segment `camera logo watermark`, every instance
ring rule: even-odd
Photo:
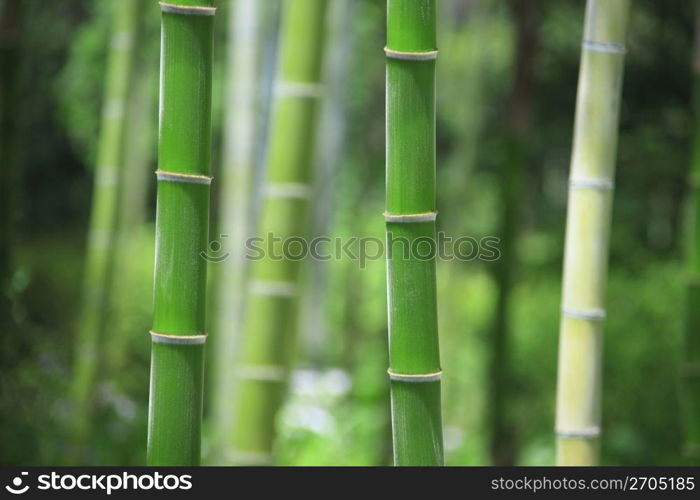
[[[159,472],[135,474],[126,472],[107,474],[76,474],[52,472],[48,474],[37,475],[35,489],[42,491],[70,491],[75,490],[103,492],[109,495],[116,491],[136,491],[161,490],[165,491],[180,490],[189,490],[193,487],[191,474],[163,474]],[[28,476],[28,472],[21,472],[20,476],[13,478],[10,485],[5,486],[6,490],[15,495],[25,494],[30,488],[30,484],[25,484],[24,476]]]
[[[245,243],[245,258],[251,261],[266,260],[275,261],[301,261],[307,259],[312,259],[317,261],[346,260],[357,262],[360,269],[365,269],[368,262],[385,259],[385,258],[417,261],[444,260],[472,261],[479,260],[488,262],[497,260],[501,257],[500,238],[493,236],[477,238],[471,236],[451,237],[442,232],[438,232],[435,238],[427,236],[411,238],[395,234],[389,231],[385,240],[374,237],[339,237],[319,236],[309,240],[300,236],[280,237],[272,233],[247,239]],[[200,253],[201,257],[211,263],[225,262],[232,253],[225,251],[223,240],[229,235],[221,235],[219,239],[211,241],[207,250]]]
[[[24,485],[22,488],[23,482],[23,476],[27,476],[29,472],[21,472],[21,476],[16,476],[12,481],[12,485],[6,485],[5,488],[10,493],[17,495],[23,494],[29,490],[29,485]]]

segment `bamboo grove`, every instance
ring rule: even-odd
[[[700,2],[509,0],[133,0],[56,2],[0,0],[0,413],[0,463],[37,463],[170,466],[389,465],[397,466],[492,465],[592,466],[661,463],[698,466],[700,459]]]

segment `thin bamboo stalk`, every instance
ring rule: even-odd
[[[684,364],[682,370],[683,408],[685,420],[684,439],[684,454],[695,465],[700,457],[700,191],[700,19],[700,2],[696,7],[696,26],[693,67],[694,93],[694,109],[696,122],[692,161],[689,178],[688,223],[688,245],[686,261],[687,271],[685,322],[685,333]]]
[[[325,16],[328,0],[289,0],[284,3],[281,44],[282,56],[276,87],[269,157],[258,229],[258,234],[265,239],[261,247],[268,249],[268,234],[278,238],[304,237],[307,229],[307,217],[317,114],[317,104],[320,93],[321,65],[325,42]],[[272,462],[272,449],[275,433],[275,417],[284,397],[296,334],[297,294],[301,262],[288,259],[275,260],[269,255],[251,265],[248,303],[240,359],[236,369],[238,379],[230,460],[236,463],[267,464]]]
[[[212,0],[173,0],[170,4],[161,4],[162,15],[161,34],[161,78],[158,188],[157,192],[154,308],[147,453],[149,465],[198,465],[200,460],[204,362],[206,277],[207,262],[202,256],[207,249],[210,189],[212,60],[214,8]]]
[[[245,257],[245,241],[250,235],[250,214],[252,207],[253,174],[256,160],[258,123],[257,116],[259,97],[258,85],[261,26],[261,16],[259,0],[232,0],[229,14],[228,80],[227,107],[229,111],[226,115],[224,153],[222,171],[220,235],[226,235],[226,247],[230,255],[218,266],[220,273],[218,288],[216,371],[215,423],[220,444],[225,447],[232,430],[233,398],[232,388],[235,383],[235,354],[239,331],[243,323],[245,274],[248,266]]]
[[[514,465],[516,457],[516,441],[514,421],[508,407],[511,400],[512,377],[509,360],[511,303],[512,291],[518,267],[517,242],[520,223],[522,180],[529,159],[528,134],[531,117],[531,97],[537,41],[538,0],[510,0],[510,6],[516,30],[514,41],[515,70],[513,82],[507,102],[503,165],[500,171],[499,187],[501,191],[500,238],[501,258],[495,265],[495,276],[498,293],[492,336],[489,384],[490,411],[489,420],[491,426],[490,447],[492,464],[502,466]]]
[[[96,380],[101,333],[105,326],[114,261],[114,242],[118,209],[119,178],[123,160],[123,142],[125,131],[125,111],[131,74],[134,49],[134,39],[138,21],[138,0],[126,0],[115,5],[113,28],[108,58],[104,99],[102,108],[101,129],[93,189],[93,196],[86,257],[82,305],[78,328],[72,391],[75,406],[73,416],[75,442],[79,446],[90,431],[91,400]]]
[[[10,292],[9,287],[12,265],[11,260],[12,242],[14,173],[17,156],[16,140],[17,136],[16,118],[19,64],[20,56],[20,39],[23,16],[23,7],[20,0],[7,0],[0,7],[0,324],[9,323],[10,311]]]
[[[609,238],[618,134],[618,119],[624,64],[625,43],[630,0],[588,0],[587,6],[578,89],[573,149],[570,178],[563,279],[562,313],[560,331],[556,426],[557,438],[557,464],[562,465],[597,465],[599,460],[602,343],[607,275]]]
[[[436,184],[435,179],[435,100],[436,0],[388,0],[387,26],[386,115],[387,163],[386,182],[387,280],[389,327],[389,344],[394,461],[396,465],[443,465],[440,382],[441,371],[438,342],[435,249]],[[432,241],[430,255],[426,258],[418,255],[420,241]],[[406,238],[412,249],[409,255],[405,255],[400,238]],[[395,245],[390,242],[391,238],[400,242]],[[424,245],[421,256],[427,255]]]
[[[123,166],[121,170],[118,215],[115,244],[115,274],[112,286],[113,305],[109,320],[116,334],[110,335],[105,344],[107,349],[105,364],[110,374],[117,374],[123,369],[133,345],[134,337],[123,332],[143,332],[143,316],[134,314],[136,296],[134,292],[134,265],[143,253],[142,242],[148,195],[152,177],[152,164],[155,160],[156,122],[155,95],[157,72],[156,60],[157,51],[145,50],[135,56],[134,69],[130,84],[129,99],[126,111],[126,130],[124,140]],[[144,47],[144,42],[152,40],[150,29],[157,26],[140,26],[136,38],[136,45]]]
[[[346,124],[345,91],[347,87],[346,82],[354,65],[352,45],[350,41],[350,26],[347,20],[355,18],[353,12],[358,4],[351,0],[335,0],[329,4],[328,29],[334,35],[329,38],[326,51],[328,63],[324,69],[326,80],[324,97],[319,115],[319,127],[324,133],[319,143],[314,162],[316,169],[313,185],[313,209],[310,219],[310,238],[328,236],[335,208],[335,203],[339,198],[337,182],[340,170],[344,168]],[[307,268],[308,289],[301,300],[300,323],[304,333],[300,348],[307,362],[316,367],[326,367],[334,362],[329,351],[330,334],[326,320],[329,300],[329,273],[327,261],[312,259]],[[355,263],[351,266],[356,270]]]

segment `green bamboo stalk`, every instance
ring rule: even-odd
[[[557,437],[557,461],[559,465],[597,465],[599,460],[603,326],[607,275],[609,238],[618,134],[618,118],[624,66],[625,43],[630,0],[588,0],[587,6],[578,89],[573,149],[571,165],[563,279],[562,313],[560,332],[556,427]]]
[[[520,219],[522,179],[529,157],[528,139],[532,82],[534,74],[534,64],[537,41],[537,0],[510,0],[510,6],[516,30],[514,41],[515,74],[507,103],[507,112],[504,148],[504,161],[500,173],[501,207],[499,236],[502,256],[495,266],[495,277],[498,290],[498,296],[493,328],[492,349],[489,371],[490,423],[491,427],[490,446],[492,464],[502,466],[514,465],[516,455],[516,439],[512,414],[508,410],[512,384],[509,356],[511,303],[512,290],[518,266],[517,243]]]
[[[696,465],[700,455],[700,192],[700,26],[700,2],[696,7],[696,26],[693,67],[694,93],[694,109],[696,122],[691,169],[689,178],[688,223],[688,245],[686,261],[687,271],[686,305],[685,314],[685,333],[684,364],[682,368],[683,408],[685,418],[684,441],[684,455]]]
[[[252,202],[253,176],[257,153],[256,142],[258,127],[257,114],[259,94],[257,86],[259,70],[261,16],[259,0],[232,0],[229,14],[228,79],[227,108],[225,127],[225,140],[222,170],[220,234],[227,236],[226,245],[229,255],[218,267],[220,274],[218,285],[216,369],[215,423],[220,444],[225,448],[232,431],[233,398],[232,388],[235,383],[235,367],[233,361],[239,337],[238,333],[243,323],[245,274],[248,267],[245,257],[245,241],[250,235],[249,225]]]
[[[328,0],[287,0],[284,5],[281,44],[281,65],[276,86],[268,167],[258,228],[258,233],[266,240],[261,246],[267,249],[267,236],[272,235],[278,238],[304,237],[307,229],[307,215],[317,114],[317,103],[320,91],[321,65],[324,48],[324,26]],[[237,368],[238,379],[230,460],[236,463],[267,464],[272,463],[272,449],[275,433],[275,417],[283,399],[296,335],[297,295],[301,262],[287,259],[275,260],[268,255],[251,266],[248,302],[240,358]]]
[[[118,208],[118,183],[123,157],[123,141],[125,130],[124,118],[131,72],[138,15],[138,0],[126,0],[115,5],[113,28],[108,58],[104,99],[96,168],[94,177],[93,196],[86,257],[82,306],[78,329],[72,392],[75,406],[73,416],[75,442],[79,447],[90,431],[91,400],[96,380],[101,332],[105,327],[114,260],[114,241]]]
[[[204,363],[206,276],[207,263],[203,256],[207,250],[210,189],[212,60],[214,7],[213,0],[173,0],[168,4],[161,3],[161,79],[158,188],[157,192],[154,308],[147,453],[149,465],[198,465],[200,461]]]
[[[438,344],[435,251],[436,184],[435,179],[435,102],[436,12],[435,0],[388,0],[386,93],[387,105],[386,127],[387,141],[386,203],[389,336],[389,345],[394,461],[396,465],[443,465],[440,382],[441,371]],[[429,258],[421,258],[427,252],[421,242],[432,241]],[[411,248],[408,256],[400,239],[408,240]]]

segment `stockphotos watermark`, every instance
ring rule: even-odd
[[[500,238],[493,236],[478,238],[470,236],[452,237],[438,231],[436,238],[425,236],[410,239],[404,236],[398,236],[391,232],[387,232],[385,240],[374,237],[340,237],[318,236],[312,239],[295,236],[283,238],[269,232],[265,237],[252,237],[245,241],[245,259],[253,261],[263,260],[278,261],[299,261],[310,259],[319,261],[342,260],[348,259],[358,263],[359,269],[365,269],[368,262],[386,258],[419,261],[429,261],[435,259],[449,261],[453,260],[464,261],[496,261],[501,257]],[[226,261],[231,255],[226,246],[228,235],[222,234],[219,238],[211,241],[207,250],[200,253],[201,257],[209,262],[218,263]]]
[[[52,473],[37,475],[35,484],[29,484],[28,472],[21,472],[18,476],[14,477],[10,483],[5,486],[6,491],[14,495],[22,495],[30,491],[88,491],[110,495],[117,491],[147,491],[158,490],[163,491],[186,490],[192,489],[192,476],[188,474],[163,474],[159,472],[151,472],[134,474],[127,472],[104,474]]]

